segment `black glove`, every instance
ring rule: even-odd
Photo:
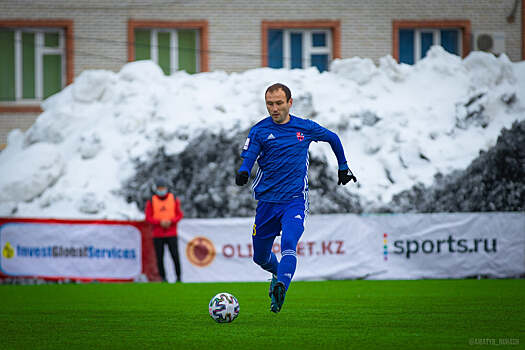
[[[339,170],[338,173],[338,185],[342,185],[340,184],[346,185],[349,181],[353,180],[355,184],[356,181],[357,183],[357,178],[355,177],[350,169],[345,169],[347,170]]]
[[[236,185],[241,186],[245,185],[248,181],[249,176],[248,173],[249,172],[243,171],[241,173],[237,172],[236,175],[235,181]]]

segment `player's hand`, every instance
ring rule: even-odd
[[[169,228],[171,226],[171,222],[168,220],[162,220],[161,219],[160,224],[163,228]]]
[[[248,173],[249,172],[243,171],[239,173],[239,172],[236,173],[236,177],[235,179],[236,185],[241,186],[245,185],[248,181],[249,176]]]
[[[345,185],[352,180],[355,182],[353,183],[357,182],[357,179],[349,168],[344,170],[339,170],[338,173],[338,185]]]

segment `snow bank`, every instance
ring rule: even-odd
[[[20,201],[30,202],[55,183],[64,172],[64,162],[59,151],[54,147],[47,143],[40,143],[32,145],[28,147],[23,148],[23,135],[18,129],[10,133],[8,140],[8,145],[4,151],[0,153],[0,164],[5,165],[5,167],[0,178],[0,203],[5,203],[2,207],[6,212],[0,213],[0,215],[10,215],[14,208],[13,203]]]
[[[122,194],[122,185],[136,174],[136,162],[144,162],[163,148],[168,155],[179,154],[204,131],[208,133],[239,133],[266,116],[263,93],[269,84],[280,81],[291,88],[294,100],[293,113],[311,118],[339,134],[353,170],[360,183],[346,189],[369,203],[385,204],[395,194],[417,183],[431,184],[434,174],[464,168],[482,150],[494,145],[501,129],[525,118],[523,99],[525,95],[525,65],[511,63],[506,56],[497,57],[475,51],[465,59],[446,53],[441,47],[433,47],[425,58],[413,66],[399,64],[389,56],[381,58],[378,67],[369,59],[353,58],[333,61],[329,72],[320,73],[315,69],[293,70],[261,68],[239,73],[212,72],[189,75],[182,71],[165,77],[160,68],[149,61],[130,62],[118,73],[103,70],[85,71],[69,86],[43,103],[44,111],[27,132],[13,131],[10,135],[7,148],[0,154],[0,214],[32,217],[140,219],[144,216],[135,203],[128,203]],[[326,160],[331,172],[335,173],[336,162],[328,144],[312,144],[312,154]],[[214,193],[218,197],[232,195],[231,191]],[[242,138],[236,141],[239,151],[244,142]],[[224,172],[233,173],[228,167]]]

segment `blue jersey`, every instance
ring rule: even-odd
[[[271,117],[267,117],[252,127],[241,154],[243,162],[238,172],[245,171],[250,173],[256,159],[259,167],[252,186],[256,200],[280,203],[289,201],[301,196],[306,199],[308,188],[308,149],[311,141],[322,141],[329,142],[337,158],[340,169],[347,169],[344,151],[338,136],[329,130],[310,120],[300,118],[290,115],[290,121],[285,124],[274,123]]]

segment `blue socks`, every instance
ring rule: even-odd
[[[281,260],[278,266],[277,280],[283,282],[287,290],[290,284],[296,269],[297,260],[296,255],[296,251],[289,249],[283,251]]]
[[[278,269],[279,263],[276,256],[272,251],[270,254],[270,257],[267,263],[259,265],[263,268],[263,269],[267,271],[277,275],[278,273]]]
[[[277,276],[278,281],[280,281],[284,283],[287,291],[290,284],[296,269],[297,260],[296,255],[296,251],[289,249],[282,252],[282,257],[280,263],[277,259],[276,255],[272,251],[267,262],[263,264],[259,264],[263,269]]]

